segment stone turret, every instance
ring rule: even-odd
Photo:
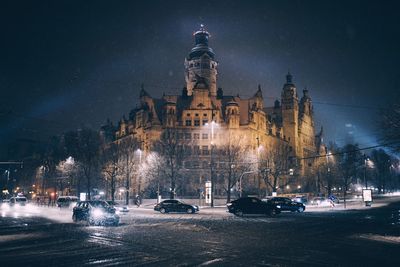
[[[299,108],[300,116],[304,114],[305,115],[312,116],[313,114],[313,109],[312,102],[307,89],[304,89],[303,92],[303,96],[300,101],[300,106]]]
[[[205,29],[203,24],[200,29],[194,33],[195,41],[195,45],[189,54],[185,59],[185,76],[187,91],[188,96],[192,96],[194,87],[201,88],[207,88],[209,91],[211,96],[217,96],[217,86],[216,82],[217,78],[217,67],[218,63],[214,59],[215,54],[212,49],[208,46],[208,42],[210,35]]]
[[[225,112],[226,120],[227,124],[229,129],[238,129],[239,127],[240,119],[239,106],[237,102],[233,101],[227,103]]]
[[[166,101],[163,108],[163,125],[168,128],[175,127],[176,121],[176,103],[172,101]]]
[[[292,76],[289,72],[286,76],[286,82],[284,85],[281,96],[282,116],[283,136],[290,144],[294,148],[296,148],[295,154],[298,155],[302,152],[297,151],[298,145],[297,147],[298,141],[298,120],[299,114],[298,99],[296,89],[292,79]]]

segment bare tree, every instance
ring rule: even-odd
[[[223,178],[223,188],[227,195],[227,203],[231,201],[231,190],[237,183],[240,177],[243,173],[248,171],[255,166],[255,162],[249,162],[250,147],[245,136],[237,133],[237,132],[230,131],[226,134],[226,138],[218,147],[218,159],[220,162],[220,166],[218,172]]]
[[[102,171],[105,178],[107,187],[109,184],[110,189],[106,192],[110,191],[112,201],[116,200],[115,199],[116,186],[117,182],[118,173],[122,168],[120,160],[121,158],[121,149],[117,143],[111,143],[103,147],[102,156]]]
[[[382,134],[381,141],[391,148],[394,152],[399,153],[400,151],[400,103],[395,103],[388,108],[382,111],[382,119],[380,127]]]
[[[97,170],[99,163],[99,159],[101,140],[98,132],[92,130],[87,128],[82,129],[77,131],[69,132],[64,136],[65,146],[68,154],[72,156],[78,163],[81,169],[86,181],[86,188],[88,199],[91,199],[91,193],[93,182],[93,178]],[[78,181],[78,193],[80,190],[80,181]]]
[[[166,182],[165,177],[166,177],[165,172],[166,163],[165,158],[156,152],[152,152],[147,155],[145,160],[142,165],[141,173],[146,179],[146,192],[148,192],[148,197],[154,198],[153,197],[161,195],[161,192],[164,191]]]
[[[56,178],[58,183],[58,188],[60,191],[64,191],[64,189],[68,189],[67,194],[71,194],[72,190],[72,188],[75,184],[76,180],[76,177],[79,171],[77,167],[78,167],[73,157],[69,156],[67,159],[63,160],[60,161],[57,166],[57,174]]]
[[[60,160],[65,159],[64,152],[62,147],[60,138],[56,136],[52,136],[48,141],[45,148],[42,152],[40,156],[41,160],[41,165],[43,176],[41,187],[41,194],[45,195],[46,188],[52,188],[52,190],[56,191],[57,183],[56,177],[57,175],[57,166]]]
[[[159,141],[156,145],[156,150],[164,157],[165,163],[165,174],[168,178],[170,186],[170,198],[173,199],[175,198],[177,184],[177,180],[180,174],[181,168],[182,170],[183,156],[184,156],[182,142],[179,142],[178,137],[178,132],[176,129],[166,128],[163,132]]]
[[[119,165],[121,166],[121,170],[120,174],[123,178],[125,186],[125,204],[129,205],[130,191],[132,187],[134,193],[140,194],[140,183],[137,178],[138,173],[137,169],[138,163],[138,157],[135,152],[141,153],[139,146],[139,142],[131,135],[130,135],[118,141],[118,147],[120,155],[119,160]]]
[[[260,151],[260,157],[261,169],[262,177],[266,185],[270,188],[272,192],[276,192],[277,188],[280,186],[285,186],[289,183],[288,179],[283,179],[288,177],[288,174],[290,165],[289,159],[291,155],[289,145],[284,144],[276,142],[269,147],[265,148]]]
[[[375,182],[378,189],[379,194],[383,193],[384,194],[386,190],[386,185],[390,176],[392,161],[391,157],[382,149],[378,149],[380,150],[373,150],[371,154],[372,161],[374,162],[375,170]]]

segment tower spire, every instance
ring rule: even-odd
[[[190,96],[193,94],[193,90],[197,87],[203,89],[208,89],[211,96],[217,96],[217,88],[216,84],[217,80],[217,68],[218,62],[214,60],[215,55],[213,51],[208,42],[211,35],[205,28],[204,24],[200,24],[200,28],[196,31],[193,34],[195,40],[195,44],[185,59],[185,76],[187,92],[187,95]]]
[[[286,83],[289,84],[293,84],[292,79],[293,81],[293,77],[289,71],[288,72],[286,76]]]

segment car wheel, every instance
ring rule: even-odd
[[[237,216],[242,217],[243,216],[243,212],[240,210],[236,210],[234,214]]]
[[[88,226],[94,225],[95,222],[89,217],[87,217],[86,224]]]
[[[299,207],[297,211],[298,212],[300,213],[304,211],[304,208],[303,207]]]
[[[163,214],[167,212],[165,208],[161,208],[160,210],[160,214],[161,213]]]
[[[190,214],[194,213],[194,209],[192,208],[188,208],[186,212]]]
[[[275,209],[271,209],[269,212],[269,213],[270,216],[274,216],[280,213]]]

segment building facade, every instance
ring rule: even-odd
[[[259,179],[246,179],[246,185],[251,183],[260,189],[269,187],[266,182],[259,178],[261,170],[273,172],[268,164],[268,158],[273,157],[273,153],[261,157],[260,153],[271,152],[277,147],[284,147],[286,152],[284,157],[291,162],[285,166],[286,170],[280,170],[282,174],[298,180],[308,175],[313,159],[301,160],[316,155],[321,151],[321,135],[316,135],[315,129],[312,103],[308,90],[304,90],[300,100],[291,74],[286,74],[286,82],[283,86],[280,100],[276,100],[274,106],[265,108],[262,90],[260,86],[254,91],[253,98],[244,98],[237,96],[225,95],[222,89],[217,86],[218,64],[215,58],[215,53],[209,45],[209,33],[202,27],[194,33],[195,44],[184,61],[184,72],[186,84],[180,95],[164,95],[159,98],[151,97],[142,85],[140,92],[140,105],[131,111],[128,118],[121,119],[114,137],[117,142],[129,138],[134,138],[145,155],[155,150],[156,144],[162,137],[162,133],[168,130],[176,132],[176,138],[183,152],[180,174],[180,194],[189,195],[194,195],[203,189],[205,180],[215,180],[215,194],[224,195],[226,190],[238,189],[229,184],[227,189],[227,184],[213,177],[219,175],[218,171],[225,163],[233,172],[238,164],[249,165],[256,163],[257,167],[251,176]],[[226,152],[215,152],[228,142],[246,147],[247,162],[242,156],[239,163],[239,158],[226,160]],[[238,183],[238,175],[232,182]],[[111,126],[103,129],[113,129]],[[265,162],[259,158],[266,158]],[[254,157],[249,156],[252,152]]]

